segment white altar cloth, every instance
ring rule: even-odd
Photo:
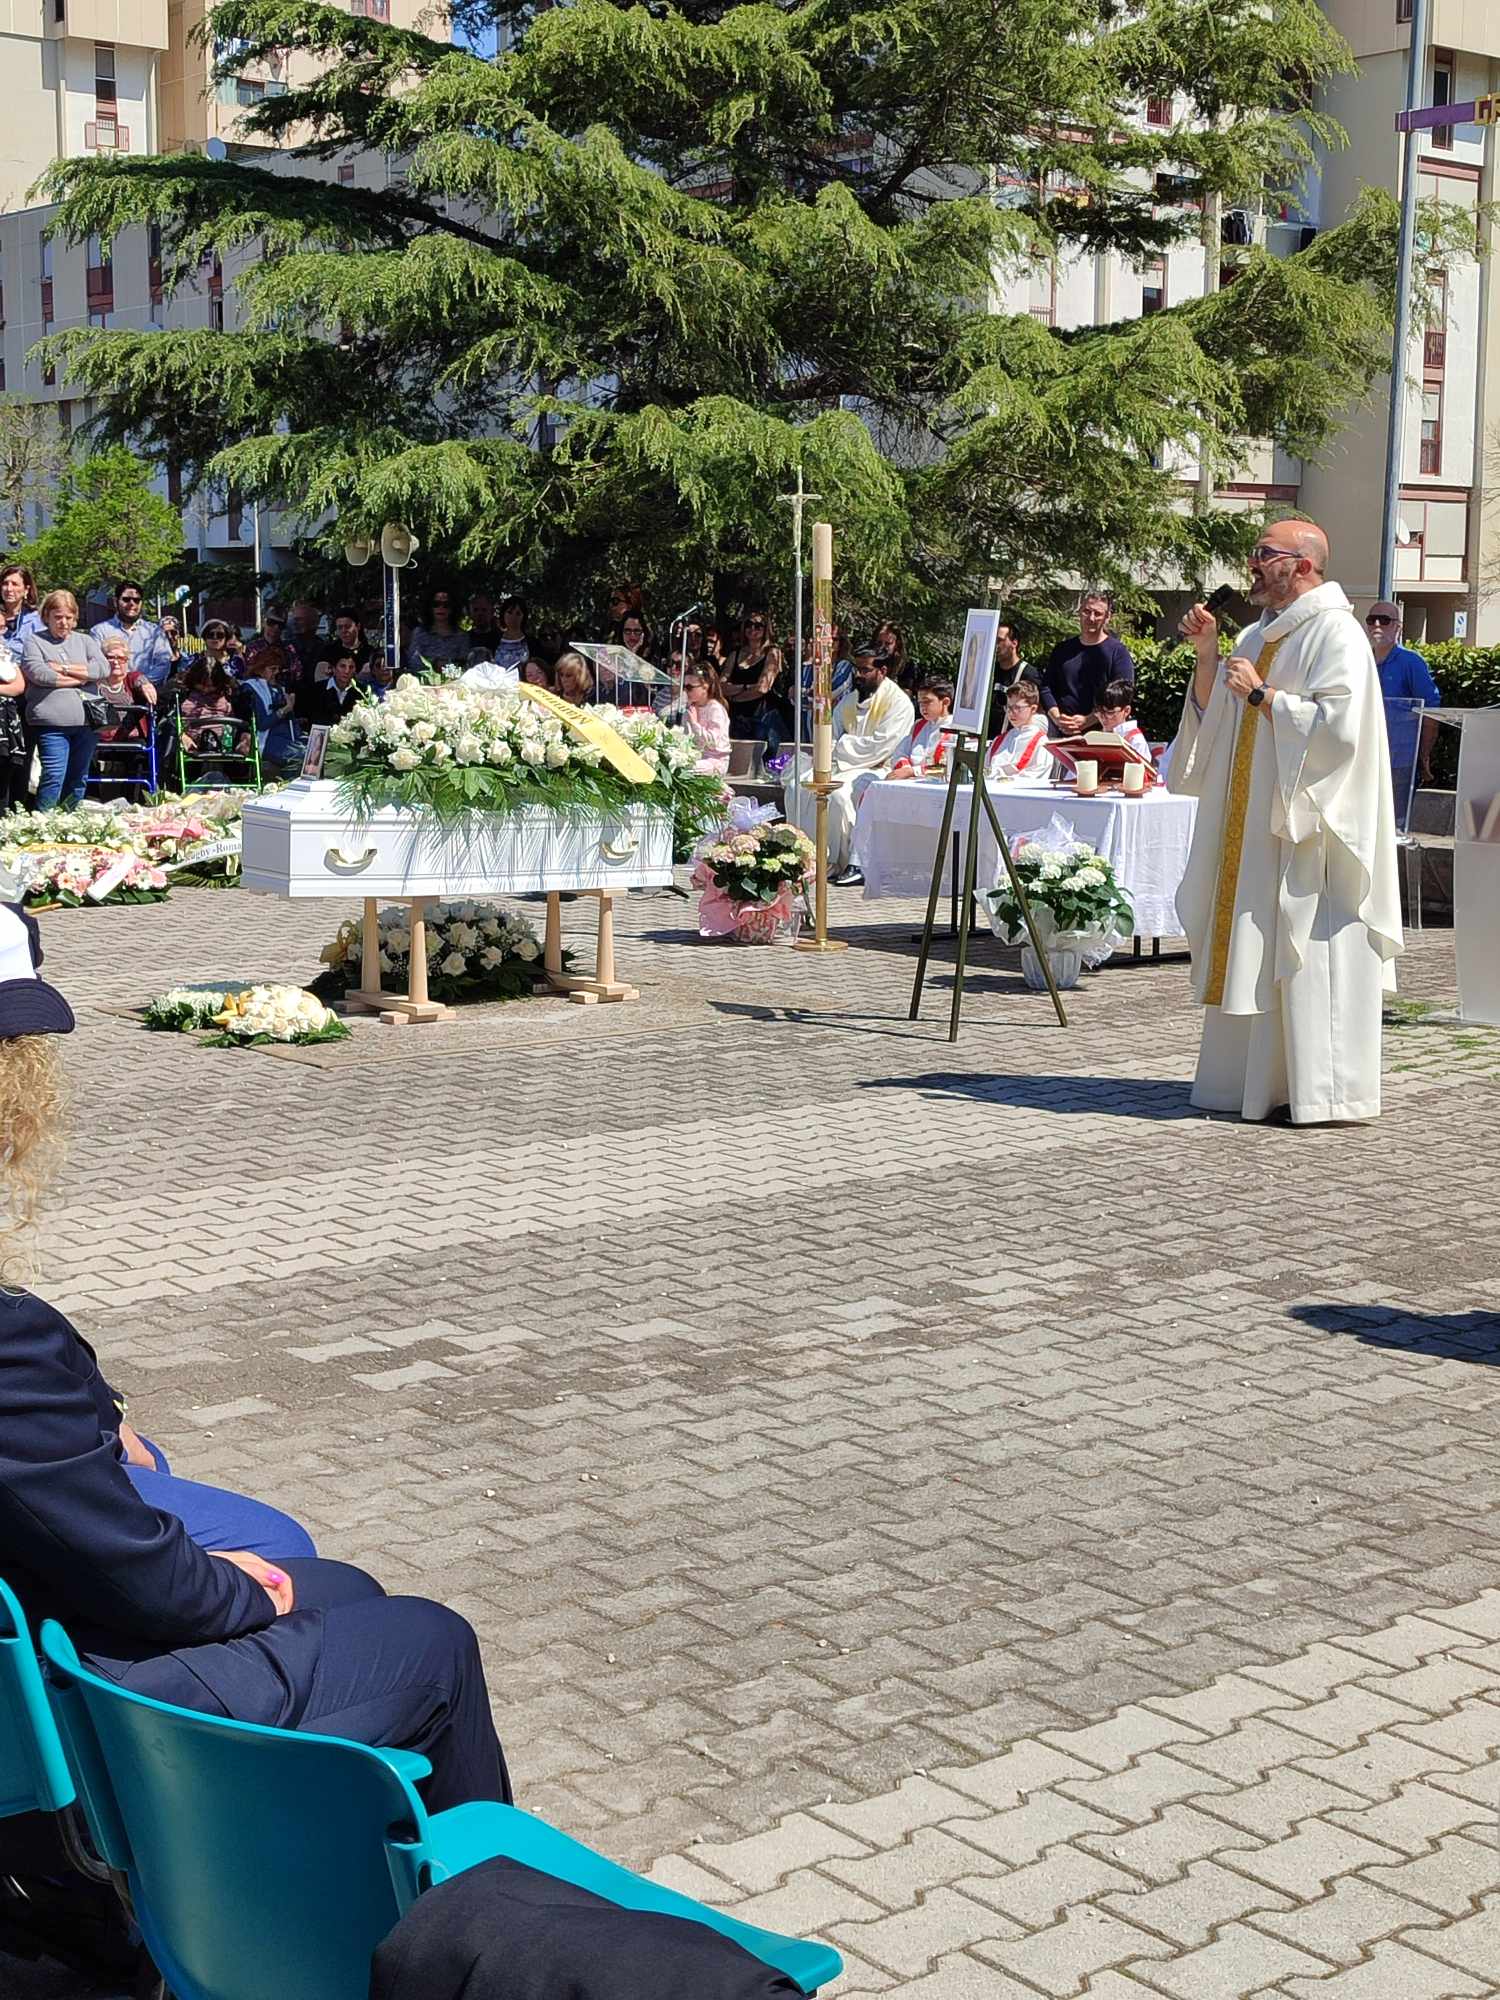
[[[1111,794],[1082,799],[1064,788],[1008,783],[989,786],[997,816],[1013,848],[1023,834],[1041,832],[1055,813],[1110,862],[1136,913],[1136,936],[1150,938],[1182,935],[1174,900],[1186,866],[1197,802],[1156,787],[1138,800]],[[861,801],[853,839],[853,856],[865,875],[865,898],[926,897],[947,790],[946,782],[882,780],[868,786]],[[987,817],[981,818],[976,886],[979,892],[994,886],[1002,868]],[[961,786],[955,806],[954,832],[966,834],[972,789]],[[952,840],[944,859],[943,891],[951,894]]]

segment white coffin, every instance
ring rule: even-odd
[[[246,801],[243,812],[242,880],[249,889],[295,898],[352,895],[381,898],[464,897],[557,890],[622,889],[671,885],[673,828],[670,812],[641,804],[609,814],[528,806],[510,814],[476,814],[458,826],[446,826],[424,811],[388,806],[356,819],[337,803],[337,782],[299,780],[276,794]]]

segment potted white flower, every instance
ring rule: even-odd
[[[1075,841],[1045,845],[1034,841],[1020,843],[1012,853],[1016,872],[1024,888],[1038,936],[1048,957],[1058,989],[1076,987],[1086,964],[1103,962],[1115,946],[1134,934],[1134,911],[1117,882],[1112,866],[1088,844]],[[1045,972],[1031,944],[1018,899],[1008,879],[985,897],[993,933],[1004,943],[1020,945],[1023,976],[1031,990],[1046,990]]]

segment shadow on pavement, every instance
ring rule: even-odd
[[[856,1088],[916,1092],[928,1097],[959,1096],[974,1100],[1067,1114],[1130,1117],[1151,1120],[1203,1120],[1209,1115],[1191,1108],[1187,1081],[1055,1074],[970,1074],[939,1071],[899,1078],[868,1079],[856,1083]]]
[[[1477,1310],[1447,1315],[1425,1314],[1394,1307],[1363,1304],[1318,1303],[1292,1306],[1288,1317],[1326,1332],[1350,1335],[1363,1344],[1494,1366],[1500,1365],[1500,1313]]]

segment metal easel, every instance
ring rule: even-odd
[[[955,977],[948,1038],[953,1043],[958,1037],[968,942],[972,924],[981,805],[987,817],[1024,920],[1031,945],[1041,963],[1060,1027],[1069,1025],[1047,954],[1036,931],[1029,900],[1015,869],[1007,837],[999,821],[984,778],[986,739],[981,735],[963,731],[954,736],[947,795],[935,852],[932,876],[909,1013],[910,1020],[918,1019],[941,891],[941,880],[960,786],[967,782],[972,788],[968,824],[963,853],[963,876],[957,904]]]

